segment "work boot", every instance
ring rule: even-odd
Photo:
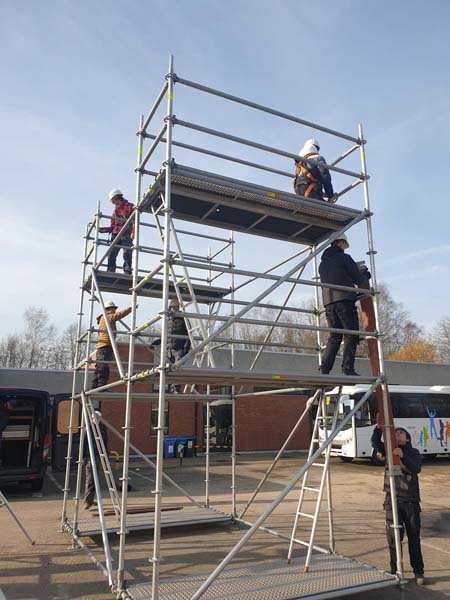
[[[319,368],[318,369],[321,374],[329,374],[330,372],[330,370],[323,366],[319,366]]]
[[[353,369],[346,369],[348,370],[343,370],[343,374],[346,376],[361,376]]]
[[[89,510],[94,504],[94,502],[92,501],[85,501],[84,506],[84,510]]]
[[[415,574],[415,580],[417,585],[422,586],[427,585],[427,581],[424,575],[425,574]]]

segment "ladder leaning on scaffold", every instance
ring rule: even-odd
[[[312,551],[316,550],[323,553],[335,552],[335,546],[330,471],[329,467],[332,444],[329,444],[323,454],[310,466],[320,470],[320,481],[319,485],[309,483],[311,469],[307,470],[302,480],[297,508],[288,551],[288,564],[291,561],[295,542],[308,548],[303,571],[308,572]],[[338,400],[334,405],[333,415],[328,414],[327,395],[322,391],[318,399],[317,409],[308,456],[308,461],[322,443],[336,428],[341,400],[341,388],[339,388]],[[316,532],[325,490],[326,490],[329,534],[329,545],[328,549],[315,545]],[[297,530],[301,521],[312,521],[308,542],[297,538]],[[307,512],[303,506],[308,503],[315,504],[313,512]]]

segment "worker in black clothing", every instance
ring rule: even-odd
[[[364,281],[370,278],[370,274],[365,267],[360,269],[351,256],[343,251],[349,247],[348,238],[342,233],[323,254],[319,268],[319,274],[322,283],[351,287],[357,286]],[[338,329],[359,330],[359,323],[357,309],[355,305],[357,294],[350,291],[339,290],[322,287],[322,294],[328,327]],[[359,339],[358,335],[331,333],[324,352],[320,369],[323,374],[327,374],[332,370],[336,356],[343,338],[344,340],[342,370],[345,375],[357,376],[354,366],[355,362],[355,355]]]
[[[179,301],[176,299],[172,299],[169,304],[168,325],[167,359],[172,364],[179,360],[190,351],[191,344],[188,333],[186,322],[184,318],[176,314],[180,309]],[[159,338],[154,341],[151,346],[154,347],[161,344],[161,339]],[[180,385],[172,386],[172,391],[180,391]],[[171,337],[173,336],[184,336],[182,337]]]
[[[83,459],[85,470],[85,485],[84,508],[87,510],[93,506],[96,491],[95,488],[95,482],[93,474],[93,469],[87,437],[87,433],[84,440],[83,453]],[[95,416],[98,423],[100,432],[107,455],[109,454],[108,439],[108,434],[106,426],[101,422],[102,416],[99,411],[95,411]],[[99,451],[95,439],[93,438],[94,451],[97,468],[98,470],[99,460]]]
[[[306,198],[321,200],[327,199],[328,202],[335,203],[337,198],[334,193],[330,174],[326,164],[326,160],[318,153],[320,149],[319,143],[314,139],[308,139],[300,151],[299,156],[308,160],[308,162],[300,160],[296,161],[296,168],[294,182],[294,189],[297,194]]]
[[[420,517],[420,494],[418,476],[421,470],[421,456],[418,450],[412,447],[410,433],[405,429],[400,427],[395,429],[396,442],[398,447],[393,450],[393,454],[399,456],[400,462],[401,474],[395,476],[395,484],[398,512],[398,520],[400,528],[400,539],[403,541],[405,529],[407,534],[410,562],[418,585],[426,585],[424,574],[424,564],[421,550],[420,535],[421,522]],[[393,527],[393,517],[388,467],[386,465],[384,483],[385,497],[384,508],[386,512],[386,526],[387,538],[390,554],[390,563],[391,573],[395,575],[397,568],[395,541]],[[386,455],[385,446],[382,440],[381,420],[377,414],[377,423],[371,439],[372,445],[383,459]]]

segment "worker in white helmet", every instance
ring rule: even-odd
[[[113,351],[110,337],[107,328],[104,315],[102,314],[97,318],[98,328],[98,338],[96,352],[96,362],[94,375],[91,388],[92,389],[106,385],[109,379],[110,369],[109,365],[113,358]],[[132,307],[126,308],[120,311],[116,311],[117,307],[113,301],[107,301],[105,305],[106,314],[112,329],[114,336],[116,331],[116,322],[131,313]]]
[[[110,226],[100,228],[100,233],[111,233],[111,242],[119,235],[125,222],[133,214],[134,205],[124,198],[123,193],[118,189],[112,189],[109,194],[110,201],[114,204],[115,207],[112,214]],[[124,273],[131,275],[132,261],[132,250],[133,226],[131,223],[121,235],[117,243],[111,250],[108,259],[107,272],[116,272],[116,262],[117,256],[121,248],[123,249],[123,258],[124,262],[123,267]]]
[[[295,192],[299,195],[309,199],[326,200],[331,203],[335,203],[337,198],[334,193],[330,174],[326,164],[324,157],[319,154],[320,146],[316,139],[311,138],[307,140],[299,152],[299,156],[308,162],[300,160],[296,161],[296,168],[294,182],[294,186]]]
[[[340,234],[322,254],[319,272],[321,282],[338,286],[352,287],[358,286],[370,278],[370,273],[364,265],[359,266],[350,255],[343,252],[350,246],[346,234]],[[356,291],[334,289],[327,287],[322,287],[322,294],[328,327],[335,329],[359,330],[359,322],[357,310],[355,303],[357,299]],[[320,369],[323,374],[327,374],[332,370],[336,356],[342,341],[344,339],[342,363],[342,371],[344,375],[355,376],[359,375],[355,371],[355,355],[359,339],[358,335],[344,334],[333,332],[329,337],[326,348],[322,357],[322,363]]]

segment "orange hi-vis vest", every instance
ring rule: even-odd
[[[319,181],[312,173],[310,166],[306,163],[299,161],[296,166],[295,177],[293,181],[293,186],[295,190],[297,179],[299,174],[306,176],[311,182],[308,186],[303,195],[305,197],[309,197],[309,195]],[[309,153],[302,157],[306,159],[314,155],[317,153]]]

